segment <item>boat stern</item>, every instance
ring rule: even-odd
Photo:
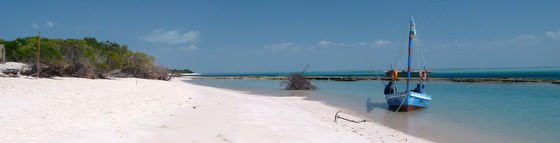
[[[430,104],[431,100],[431,96],[427,94],[423,93],[409,92],[402,92],[394,94],[389,94],[385,95],[390,110],[408,111],[427,107]]]

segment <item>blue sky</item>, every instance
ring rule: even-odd
[[[3,6],[0,10],[0,38],[8,40],[35,35],[38,31],[48,38],[72,38],[95,37],[99,40],[108,40],[128,45],[131,50],[144,52],[155,57],[158,64],[172,68],[188,68],[196,71],[209,73],[226,72],[250,72],[299,71],[307,64],[311,64],[310,71],[347,71],[381,69],[386,69],[396,61],[397,52],[402,49],[405,36],[408,17],[413,16],[417,19],[418,43],[424,56],[415,56],[415,66],[424,61],[429,68],[524,67],[540,67],[559,66],[560,46],[560,1],[378,1],[330,1],[316,0],[304,1],[300,0],[272,1],[265,0],[245,1],[98,1],[54,1],[19,1],[3,2]]]

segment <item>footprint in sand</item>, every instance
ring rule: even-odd
[[[228,138],[221,134],[217,134],[216,137],[217,138],[224,142],[230,143],[234,142],[232,140]]]

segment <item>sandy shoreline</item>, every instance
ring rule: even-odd
[[[344,121],[333,123],[334,114],[338,109],[313,101],[303,100],[299,97],[271,97],[246,94],[236,91],[196,85],[183,82],[178,78],[171,81],[160,81],[129,78],[113,80],[95,80],[74,78],[37,79],[17,78],[0,78],[0,124],[0,142],[163,142],[290,142],[430,142],[423,139],[409,135],[374,122],[356,124]],[[363,119],[345,114],[346,118]]]

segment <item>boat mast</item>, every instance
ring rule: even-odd
[[[408,58],[407,75],[407,86],[406,91],[407,93],[410,89],[409,90],[409,85],[411,77],[411,55],[413,43],[413,40],[415,36],[415,22],[413,17],[410,17],[410,29],[409,33],[408,50]]]

